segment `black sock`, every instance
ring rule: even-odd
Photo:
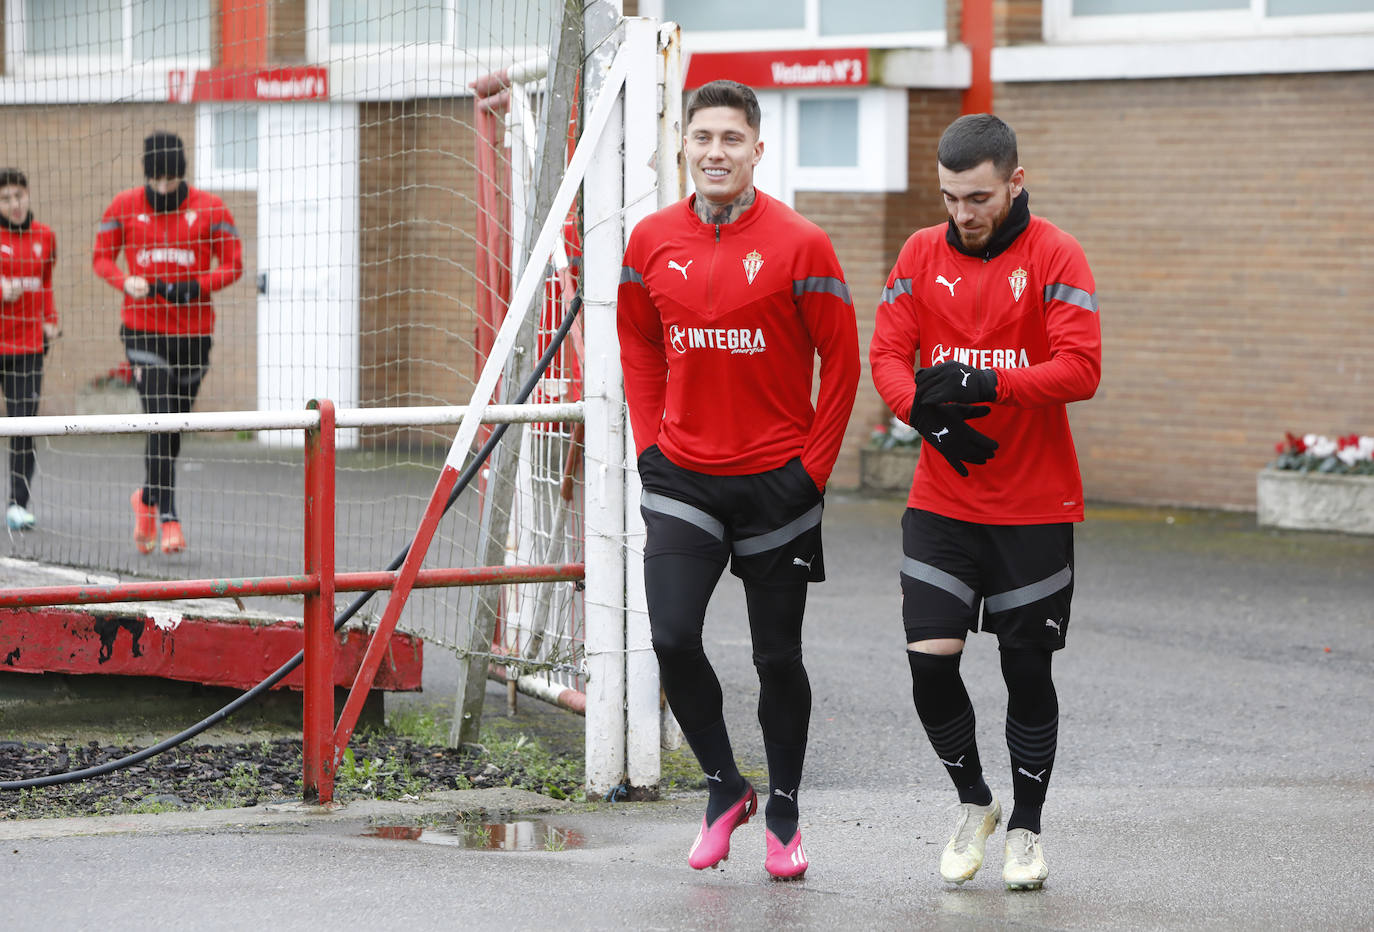
[[[804,667],[801,632],[805,610],[807,584],[780,587],[745,586],[753,648],[753,660],[760,682],[758,713],[769,770],[765,817],[767,828],[785,845],[791,842],[798,828],[798,795],[807,744],[812,697],[808,675]]]
[[[1038,834],[1041,830],[1041,815],[1057,749],[1058,706],[1056,693],[1051,676],[1052,651],[1037,649],[1005,649],[1001,650],[1001,666],[1008,690],[1006,733],[1014,786],[1014,806],[1007,822],[1007,829],[1024,828]]]
[[[959,671],[962,654],[938,655],[907,650],[913,680],[913,697],[918,716],[937,755],[955,785],[961,802],[987,806],[992,800],[992,793],[984,781],[976,743],[975,714]]]
[[[785,845],[790,843],[798,828],[799,814],[797,798],[806,749],[805,745],[790,747],[780,746],[764,741],[769,770],[770,783],[765,811],[765,821],[768,829]]]
[[[709,798],[706,816],[708,823],[714,822],[723,813],[738,801],[745,791],[746,782],[740,773],[735,762],[725,723],[721,720],[701,731],[683,734],[706,775]]]

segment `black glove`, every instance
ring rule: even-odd
[[[924,447],[938,451],[960,475],[966,478],[969,474],[965,463],[980,465],[992,459],[999,443],[967,425],[966,421],[987,415],[991,411],[988,407],[959,404],[927,405],[918,403],[913,406],[909,423],[922,437]]]
[[[918,370],[915,377],[917,387],[916,404],[934,405],[952,402],[964,404],[996,401],[997,376],[995,370],[975,368],[965,364],[951,361]]]
[[[180,282],[170,282],[159,279],[154,279],[151,284],[151,290],[168,302],[176,304],[185,304],[195,301],[200,297],[200,286],[198,281],[194,279]]]

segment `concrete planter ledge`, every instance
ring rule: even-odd
[[[1257,474],[1257,519],[1260,526],[1374,535],[1374,476],[1321,474],[1286,470],[1264,469]]]
[[[870,448],[860,449],[860,488],[865,494],[887,496],[905,496],[910,490],[919,453],[919,447],[903,447],[888,449]]]

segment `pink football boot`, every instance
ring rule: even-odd
[[[704,816],[699,833],[689,852],[688,862],[691,867],[698,870],[714,867],[720,862],[728,858],[731,834],[736,828],[747,823],[757,809],[757,795],[753,786],[746,783],[746,791],[739,800],[709,825]]]
[[[766,871],[776,880],[789,881],[802,879],[809,864],[802,845],[799,828],[791,842],[784,846],[771,831],[766,831],[767,854],[765,864]]]

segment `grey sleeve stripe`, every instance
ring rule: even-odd
[[[899,296],[904,294],[908,295],[912,294],[911,278],[905,278],[903,279],[895,279],[892,286],[884,289],[882,296],[883,303],[889,303],[895,300]]]
[[[626,266],[622,266],[620,278],[620,284],[633,283],[643,286],[644,282],[640,273],[632,267]]]
[[[799,297],[802,293],[815,292],[833,294],[848,304],[852,304],[850,293],[847,286],[842,280],[832,277],[809,277],[807,278],[793,281],[793,297]]]
[[[1063,301],[1093,313],[1098,313],[1098,303],[1095,295],[1069,285],[1061,283],[1057,283],[1046,286],[1044,293],[1044,299],[1046,303],[1055,300]]]
[[[116,219],[102,221],[98,227],[98,233],[102,233],[120,229],[121,225],[120,221]]]
[[[929,564],[915,560],[909,557],[904,557],[902,565],[901,574],[918,581],[923,582],[954,595],[968,607],[972,607],[975,596],[973,589],[952,575]]]
[[[709,514],[689,504],[649,491],[643,491],[641,499],[641,507],[646,510],[673,517],[698,527],[710,534],[718,540],[724,540],[724,524]]]
[[[1001,612],[1026,605],[1047,597],[1059,591],[1069,585],[1072,579],[1072,570],[1067,566],[1053,575],[1037,582],[1002,593],[987,597],[985,601],[985,611],[989,613]]]
[[[210,232],[213,233],[221,232],[226,233],[238,239],[239,234],[234,225],[226,222],[218,222],[211,225]]]
[[[764,534],[736,541],[731,549],[736,556],[752,556],[782,546],[821,523],[823,503],[818,503],[804,514],[778,529]]]

